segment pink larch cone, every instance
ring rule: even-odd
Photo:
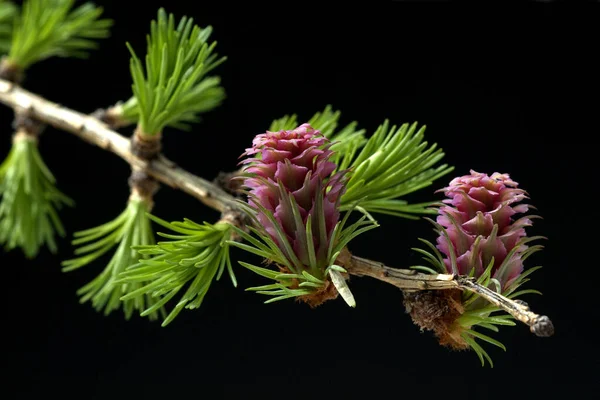
[[[285,234],[292,247],[295,255],[301,263],[300,268],[308,270],[309,254],[306,238],[306,224],[310,217],[313,241],[318,268],[325,269],[328,265],[327,252],[332,232],[339,219],[339,201],[345,189],[345,176],[343,172],[333,173],[337,166],[329,160],[332,154],[328,140],[308,124],[303,124],[293,130],[284,130],[277,132],[268,131],[255,137],[252,148],[247,149],[243,156],[254,156],[241,161],[245,165],[242,171],[248,174],[243,184],[249,189],[248,203],[257,209],[257,217],[262,227],[279,246],[288,259],[293,258],[281,244],[277,234],[275,225],[265,212],[272,213],[278,226]],[[296,218],[293,211],[297,204],[300,219]]]
[[[490,176],[470,170],[471,174],[453,179],[446,188],[441,189],[449,199],[442,201],[448,205],[440,207],[437,221],[446,231],[452,244],[452,249],[449,248],[448,242],[444,235],[438,236],[437,247],[446,257],[444,261],[448,272],[468,275],[474,268],[474,276],[479,278],[493,258],[491,276],[500,282],[504,291],[523,271],[522,254],[528,247],[517,242],[527,235],[524,228],[531,225],[531,219],[525,216],[515,219],[516,214],[528,212],[529,206],[525,204],[515,204],[526,198],[526,192],[518,187],[517,183],[510,179],[508,174],[495,173]],[[450,253],[451,249],[456,256],[457,271],[452,271]],[[510,253],[516,246],[520,247]]]
[[[438,211],[437,224],[437,249],[442,253],[443,265],[448,273],[459,275],[471,275],[491,284],[492,279],[496,279],[493,289],[508,293],[515,289],[523,272],[523,260],[540,246],[529,247],[525,244],[538,237],[528,237],[524,229],[531,225],[531,216],[516,215],[526,213],[531,206],[518,203],[527,198],[526,192],[506,174],[494,173],[490,176],[470,170],[470,174],[453,179],[447,187],[440,189],[447,197]],[[491,303],[458,289],[404,293],[404,303],[414,322],[422,328],[433,331],[441,344],[456,349],[465,349],[471,347],[475,340],[487,337],[476,329],[480,325],[488,328],[502,320],[489,315],[495,311],[484,311]],[[478,345],[475,349],[480,357],[487,353]],[[490,272],[489,278],[484,273],[488,267]]]

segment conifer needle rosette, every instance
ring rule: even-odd
[[[515,219],[516,214],[525,214],[532,206],[525,204],[517,204],[527,197],[525,192],[506,174],[495,173],[491,175],[471,171],[470,175],[455,178],[442,190],[448,198],[437,208],[438,216],[436,221],[431,220],[438,234],[437,245],[421,239],[428,249],[414,249],[423,255],[431,266],[416,266],[412,268],[435,274],[467,275],[474,278],[479,283],[511,299],[527,294],[542,294],[534,289],[516,290],[529,280],[528,276],[541,267],[536,267],[524,270],[524,261],[535,252],[542,249],[542,245],[529,245],[533,241],[544,238],[540,236],[527,237],[525,230],[537,216],[525,215]],[[493,366],[491,358],[477,340],[481,340],[506,350],[504,344],[481,332],[483,328],[497,333],[499,325],[515,325],[513,317],[471,292],[455,290],[418,292],[405,295],[405,304],[415,323],[425,329],[432,330],[442,344],[454,349],[473,349],[483,364],[486,359]],[[435,310],[435,315],[431,314],[430,310]]]
[[[154,245],[137,246],[138,252],[145,256],[120,274],[119,282],[139,285],[138,289],[130,292],[122,297],[122,301],[131,301],[145,295],[158,300],[141,313],[142,317],[165,305],[181,292],[183,292],[172,309],[163,320],[162,326],[169,325],[183,309],[196,309],[200,307],[214,280],[219,280],[226,269],[233,286],[237,284],[230,260],[228,240],[231,236],[231,224],[224,222],[198,224],[188,219],[181,221],[167,222],[155,216],[149,216],[153,220],[173,233],[157,233],[168,240],[160,241]]]
[[[19,247],[28,258],[33,258],[39,253],[41,246],[46,246],[54,254],[57,250],[56,236],[65,237],[65,231],[58,215],[57,211],[65,205],[72,206],[74,202],[55,187],[55,178],[42,159],[39,153],[37,139],[28,135],[20,133],[15,135],[11,149],[7,157],[0,166],[0,242],[8,251]]]
[[[52,252],[56,252],[55,234],[65,236],[64,230],[56,211],[63,205],[69,205],[73,202],[56,188],[54,177],[45,164],[38,149],[37,136],[43,127],[34,121],[33,126],[18,126],[8,158],[3,162],[0,173],[0,193],[2,197],[0,208],[0,242],[10,249],[20,246],[28,257],[34,258],[44,243]],[[87,57],[87,51],[96,47],[94,40],[108,36],[108,28],[113,22],[109,20],[98,20],[103,10],[88,2],[73,10],[74,0],[26,0],[20,10],[3,2],[0,6],[0,16],[2,29],[12,25],[8,53],[0,65],[0,76],[18,83],[22,80],[24,71],[34,63],[53,56],[64,57]],[[17,124],[27,120],[26,116],[16,115]]]
[[[82,233],[76,244],[97,240],[94,244],[81,247],[77,252],[90,254],[65,262],[67,271],[89,263],[119,242],[119,248],[103,273],[95,280],[81,289],[82,301],[91,299],[96,308],[105,308],[106,313],[118,307],[122,301],[128,318],[135,309],[141,316],[162,317],[164,326],[171,322],[183,308],[198,308],[215,276],[219,278],[226,267],[235,283],[229,260],[228,246],[225,242],[231,232],[228,223],[198,225],[190,221],[168,223],[149,214],[149,208],[143,209],[143,202],[130,202],[128,209],[115,221]],[[151,22],[151,31],[147,38],[147,52],[144,66],[129,44],[134,96],[120,107],[120,118],[138,124],[134,141],[159,144],[160,136],[165,126],[187,129],[190,123],[198,121],[198,114],[212,109],[222,101],[224,94],[218,77],[206,77],[208,73],[226,59],[214,53],[215,43],[207,43],[213,28],[201,28],[193,24],[193,20],[184,16],[176,26],[174,16],[160,8],[157,21]],[[155,243],[149,223],[151,218],[179,235],[160,234],[171,240]],[[166,313],[164,305],[189,284],[188,289],[170,313]]]
[[[248,191],[248,203],[243,205],[248,216],[254,222],[247,233],[236,227],[232,227],[247,243],[229,242],[233,245],[262,257],[270,264],[270,268],[261,267],[239,260],[241,265],[276,283],[246,289],[272,297],[266,303],[295,297],[313,307],[341,295],[348,305],[355,307],[355,299],[346,284],[343,274],[347,272],[335,262],[351,240],[360,234],[379,226],[365,216],[347,227],[349,212],[340,220],[340,200],[346,188],[347,171],[336,171],[337,165],[330,160],[334,154],[327,139],[307,123],[292,130],[268,131],[255,137],[252,148],[247,149],[244,155],[249,156],[243,160],[244,186]]]
[[[128,202],[126,209],[112,221],[74,234],[73,246],[78,246],[75,251],[76,258],[68,260],[62,262],[64,272],[72,271],[91,264],[109,252],[114,249],[112,256],[100,274],[87,284],[79,289],[77,293],[80,297],[80,303],[91,301],[93,307],[98,311],[103,311],[105,315],[122,307],[126,319],[130,319],[134,311],[141,313],[152,306],[152,312],[147,313],[152,320],[156,320],[164,311],[158,307],[153,307],[157,302],[156,298],[149,296],[137,296],[130,299],[120,300],[124,296],[138,291],[144,285],[139,282],[130,282],[124,283],[119,281],[119,274],[127,268],[147,256],[138,253],[136,247],[152,245],[155,241],[148,214],[151,206],[150,201],[139,196],[134,192]]]
[[[11,43],[7,61],[10,65],[23,71],[27,69],[33,64],[51,57],[63,57],[86,58],[90,50],[97,48],[97,39],[109,37],[109,29],[114,22],[109,19],[99,19],[104,10],[100,7],[96,7],[92,2],[85,3],[74,9],[75,0],[25,0],[21,10],[15,17]]]
[[[147,52],[144,65],[129,44],[127,44],[132,56],[130,68],[133,80],[133,97],[120,106],[118,117],[128,123],[137,123],[142,132],[149,135],[160,133],[166,125],[183,130],[190,130],[190,123],[200,122],[200,114],[211,110],[221,104],[225,97],[225,91],[220,85],[220,77],[206,75],[227,59],[214,53],[216,42],[208,43],[212,32],[212,26],[201,28],[193,23],[193,18],[182,17],[176,26],[173,14],[167,15],[162,7],[158,13],[158,20],[151,23],[151,31],[147,38]]]

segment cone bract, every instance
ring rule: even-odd
[[[520,240],[526,236],[525,227],[531,226],[531,219],[526,216],[516,219],[514,215],[528,212],[529,206],[525,204],[515,204],[526,198],[526,192],[518,187],[518,183],[511,180],[508,174],[495,173],[490,176],[471,170],[471,174],[453,179],[446,188],[441,189],[449,199],[442,201],[447,205],[440,207],[437,223],[444,227],[447,235],[443,234],[438,237],[437,247],[445,256],[444,262],[448,272],[463,275],[474,273],[475,278],[481,276],[492,261],[491,276],[500,282],[504,291],[523,271],[522,253],[528,248]],[[451,250],[456,258],[456,271],[453,272]]]
[[[328,248],[332,233],[339,220],[339,206],[340,198],[345,189],[345,172],[333,173],[337,165],[329,160],[333,153],[329,148],[331,143],[318,131],[314,129],[308,124],[303,124],[295,129],[275,132],[268,131],[255,137],[252,146],[243,155],[252,156],[241,162],[245,164],[243,170],[248,176],[245,180],[245,185],[249,190],[248,204],[257,210],[257,218],[265,232],[280,246],[291,263],[301,269],[307,269],[313,263],[320,271],[328,266]],[[287,252],[280,233],[288,240],[292,248]]]
[[[433,265],[434,269],[424,266],[413,267],[435,273],[446,273],[473,277],[477,284],[487,287],[513,300],[522,295],[539,292],[533,289],[517,290],[539,266],[524,271],[523,262],[532,254],[541,249],[542,245],[528,245],[541,236],[527,236],[525,228],[532,225],[532,219],[536,216],[520,215],[527,212],[531,206],[520,202],[529,197],[508,174],[493,173],[489,175],[471,170],[470,174],[453,179],[447,187],[440,189],[447,197],[438,209],[437,221],[430,220],[436,227],[437,245],[422,240],[433,252],[417,249]],[[406,293],[404,302],[414,322],[422,328],[433,331],[441,344],[456,349],[472,348],[483,363],[486,359],[493,366],[492,359],[477,341],[481,340],[506,350],[502,343],[483,333],[481,329],[497,331],[499,326],[514,325],[513,316],[472,292],[456,290]]]

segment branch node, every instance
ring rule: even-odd
[[[469,346],[460,335],[462,328],[454,322],[465,312],[461,302],[461,292],[458,288],[449,290],[428,290],[412,292],[403,291],[404,304],[406,312],[410,315],[413,322],[423,330],[427,330],[432,331],[439,340],[440,344],[458,350],[465,349]]]
[[[23,82],[25,74],[22,68],[11,62],[7,56],[3,56],[0,62],[0,78],[9,81],[15,85],[19,85]]]
[[[149,175],[143,170],[137,169],[133,169],[128,181],[132,194],[137,196],[152,205],[153,197],[159,189],[160,187],[159,183],[153,178]]]
[[[163,154],[159,154],[158,157],[159,161],[163,163],[169,168],[173,169],[177,168],[177,164],[173,161],[166,158]]]
[[[146,134],[142,132],[139,126],[135,131],[131,145],[131,152],[136,156],[145,160],[152,160],[157,158],[161,152],[162,148],[161,139],[161,132],[153,135]]]
[[[38,137],[42,133],[46,126],[46,125],[42,123],[33,117],[32,118],[33,111],[31,108],[27,109],[22,108],[20,109],[15,108],[15,115],[13,120],[12,127],[15,131],[20,132],[29,136]]]
[[[122,106],[119,102],[114,106],[110,107],[106,109],[100,108],[91,113],[90,116],[107,125],[111,129],[115,130],[128,125],[128,122],[123,119],[121,115],[122,110]]]
[[[240,209],[234,197],[230,195],[214,184],[179,167],[173,162],[163,157],[160,152],[151,162],[133,154],[131,141],[136,138],[130,139],[110,129],[104,124],[88,114],[84,114],[67,108],[61,108],[56,104],[24,89],[4,79],[0,79],[0,102],[16,110],[25,110],[30,109],[34,111],[31,115],[40,122],[71,133],[90,143],[112,152],[117,155],[136,168],[145,171],[156,180],[171,187],[179,189],[201,201],[206,205],[219,211],[223,211],[227,209]],[[205,195],[211,193],[210,198]],[[80,128],[85,124],[85,129]]]
[[[240,190],[244,181],[235,178],[240,174],[240,171],[226,172],[220,171],[218,175],[214,178],[213,183],[217,185],[223,189],[223,190],[232,195],[238,197],[240,196]]]
[[[221,218],[217,222],[217,224],[222,223],[226,223],[246,231],[246,224],[245,217],[240,211],[233,209],[229,208],[221,213]],[[242,241],[242,237],[233,230],[232,229],[231,236],[231,240],[238,241]]]
[[[518,299],[514,299],[513,301],[518,304],[522,306],[525,310],[529,310],[529,306],[528,303],[523,300]]]

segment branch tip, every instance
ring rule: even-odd
[[[530,329],[532,333],[539,337],[551,337],[554,333],[554,327],[552,322],[548,316],[542,315],[537,318],[532,325]]]
[[[350,274],[360,276],[369,276],[391,284],[404,291],[443,290],[456,289],[467,290],[474,293],[508,313],[518,320],[530,327],[531,332],[541,337],[551,336],[554,332],[553,324],[547,316],[541,316],[531,311],[525,302],[510,299],[478,283],[472,278],[467,276],[447,274],[431,274],[410,270],[391,268],[381,263],[355,256],[352,256],[344,266]]]

